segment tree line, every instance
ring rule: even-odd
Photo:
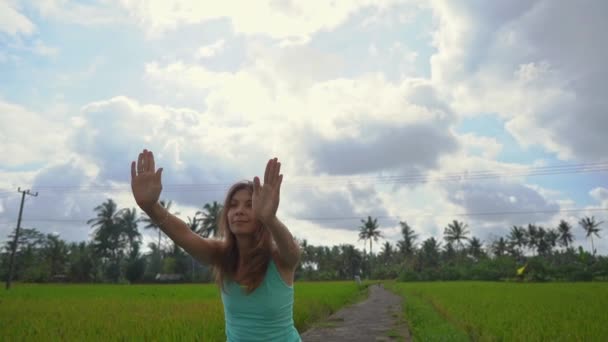
[[[592,217],[583,217],[577,223],[590,241],[590,251],[572,246],[574,227],[563,219],[556,228],[547,228],[530,223],[526,226],[512,226],[508,235],[486,243],[470,234],[467,224],[454,220],[446,225],[442,239],[431,237],[418,242],[418,233],[406,222],[401,222],[401,239],[394,245],[387,241],[380,245],[380,251],[374,254],[373,247],[383,236],[378,220],[369,216],[358,227],[359,241],[363,241],[363,252],[350,243],[330,247],[310,245],[306,239],[297,239],[304,252],[296,273],[296,280],[345,280],[360,276],[366,279],[399,279],[405,281],[455,280],[520,280],[543,281],[557,280],[582,281],[608,279],[608,257],[597,255],[593,238],[600,238],[601,224]],[[171,241],[145,213],[139,214],[135,208],[119,208],[111,198],[94,208],[95,216],[86,222],[90,227],[90,237],[88,241],[68,243],[55,234],[44,234],[35,228],[21,229],[17,247],[13,280],[25,282],[83,282],[138,283],[171,281],[190,282],[211,282],[212,278],[210,267],[199,263]],[[217,223],[223,206],[215,202],[206,204],[192,216],[185,220],[190,230],[206,238],[216,237],[218,230]],[[0,249],[0,274],[6,280],[14,237],[14,230]],[[140,226],[145,230],[157,230],[159,240],[148,243],[148,252],[142,253],[142,238]],[[161,205],[171,212],[172,201],[161,201]]]

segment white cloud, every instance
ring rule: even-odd
[[[400,1],[385,0],[381,2],[369,0],[362,0],[331,2],[323,1],[310,1],[302,2],[278,0],[269,0],[252,2],[230,1],[207,3],[188,0],[120,0],[120,3],[135,20],[152,36],[157,36],[168,30],[173,30],[185,25],[200,23],[214,19],[227,18],[231,21],[234,31],[250,35],[257,34],[264,34],[276,39],[284,40],[286,44],[295,42],[299,44],[306,43],[312,34],[321,30],[330,31],[342,23],[352,14],[359,10],[368,6],[375,6],[379,8],[385,8]]]
[[[22,34],[25,35],[30,35],[35,32],[36,26],[25,16],[21,14],[18,7],[14,1],[6,0],[0,0],[0,31],[12,35]]]
[[[56,47],[49,46],[45,44],[41,41],[37,39],[34,43],[33,47],[31,48],[33,52],[39,55],[43,56],[52,57],[56,56],[59,52],[59,49]]]
[[[127,20],[126,16],[122,13],[113,1],[103,0],[96,3],[82,3],[70,0],[40,0],[33,2],[27,4],[39,12],[42,16],[56,20],[62,23],[68,23],[86,26],[99,25],[113,25],[125,23]]]
[[[434,1],[432,7],[437,17],[438,27],[433,39],[438,50],[431,60],[432,78],[452,100],[452,104],[458,113],[465,115],[484,113],[497,113],[508,120],[507,129],[523,145],[539,145],[557,154],[560,159],[595,160],[607,158],[602,147],[606,142],[604,133],[608,127],[608,116],[603,114],[608,108],[603,95],[603,80],[608,71],[605,61],[608,57],[608,45],[602,33],[608,30],[608,24],[602,16],[608,9],[605,1],[591,1],[584,7],[568,2],[539,0],[501,3]]]
[[[315,69],[303,70],[299,66],[311,55],[322,55],[310,49],[286,48],[279,51],[254,48],[246,67],[234,73],[211,71],[202,66],[177,62],[162,66],[154,62],[147,65],[146,76],[161,89],[167,89],[194,97],[199,96],[201,91],[208,91],[205,101],[206,112],[224,124],[235,124],[272,127],[280,133],[270,135],[284,142],[284,147],[296,147],[288,152],[312,157],[311,173],[317,171],[342,174],[371,171],[408,165],[420,168],[433,168],[439,156],[455,149],[457,142],[449,129],[453,117],[446,105],[439,100],[432,85],[423,79],[409,79],[399,84],[388,82],[380,74],[366,74],[354,79],[338,78],[328,79],[334,72],[329,68],[336,63],[332,57],[318,58]]]
[[[216,55],[223,50],[225,42],[223,39],[221,39],[211,44],[200,47],[198,51],[197,52],[197,58],[202,59],[212,57]]]
[[[70,129],[65,127],[40,113],[33,112],[19,105],[0,100],[0,144],[0,154],[4,156],[10,156],[10,158],[4,158],[0,165],[4,167],[17,167],[26,164],[33,164],[42,163],[50,159],[58,158],[62,161],[66,156],[65,149],[66,135],[70,133]]]
[[[484,158],[490,160],[495,160],[499,153],[502,151],[503,145],[497,141],[497,139],[492,137],[482,136],[475,134],[471,133],[467,133],[458,136],[458,138],[461,142],[461,145],[466,147],[469,155],[480,155]]]
[[[608,189],[603,187],[599,187],[592,189],[589,193],[591,196],[593,198],[600,203],[601,206],[608,209]]]

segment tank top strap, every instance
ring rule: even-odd
[[[271,257],[268,268],[268,272],[267,276],[269,281],[273,283],[273,285],[284,287],[289,289],[293,289],[293,286],[287,284],[283,278],[282,277],[278,268],[278,266],[274,260],[275,259]]]

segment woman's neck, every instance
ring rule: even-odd
[[[239,266],[244,264],[246,260],[244,259],[255,246],[255,240],[254,240],[252,235],[244,235],[240,236],[236,236],[236,242],[239,253]]]

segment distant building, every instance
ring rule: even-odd
[[[156,273],[155,280],[162,282],[170,282],[179,281],[183,280],[183,275],[181,274],[159,274],[161,273],[157,274]]]

